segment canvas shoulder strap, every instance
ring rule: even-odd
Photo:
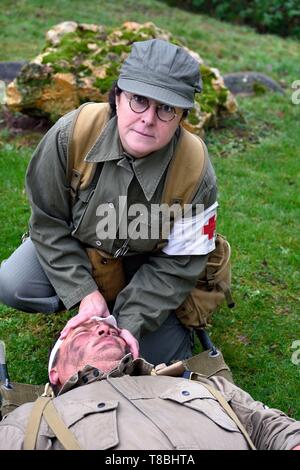
[[[193,134],[182,127],[174,156],[169,166],[164,186],[161,203],[170,206],[174,204],[179,204],[183,208],[185,204],[191,203],[201,183],[207,168],[209,158],[207,149],[205,144],[201,138]],[[162,239],[156,244],[155,251],[161,250],[166,244],[166,240]],[[163,233],[166,233],[165,228],[163,228]],[[175,221],[172,219],[171,224]],[[169,227],[167,220],[167,228]]]
[[[24,450],[34,450],[35,448],[42,417],[44,417],[50,427],[58,439],[66,450],[82,450],[78,442],[71,431],[67,427],[58,413],[52,401],[52,397],[45,397],[41,396],[36,400],[30,416],[25,434],[23,446]]]
[[[72,432],[68,428],[63,421],[56,409],[54,405],[52,400],[50,400],[44,410],[43,414],[48,424],[53,431],[57,438],[61,443],[66,450],[82,450],[82,449]]]
[[[238,417],[226,400],[223,396],[218,390],[211,386],[202,382],[201,382],[203,386],[209,390],[209,391],[217,400],[233,421],[234,421],[238,428],[245,438],[251,450],[256,450],[256,449],[250,437],[242,423],[240,421]]]
[[[174,203],[178,203],[182,205],[191,203],[198,189],[206,170],[208,162],[208,154],[205,143],[200,138],[186,130],[182,126],[174,157],[171,162],[168,170],[164,187],[162,199],[162,203],[170,205]]]
[[[24,450],[35,450],[36,442],[44,409],[48,403],[51,398],[47,397],[39,397],[35,402],[33,408],[31,412],[25,433],[23,446]]]
[[[70,133],[68,150],[67,177],[71,190],[71,197],[73,201],[77,193],[78,189],[86,189],[90,184],[95,173],[97,164],[84,161],[85,156],[90,151],[109,119],[110,111],[110,107],[108,103],[85,103],[78,109],[73,121]]]

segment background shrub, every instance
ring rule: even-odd
[[[244,0],[237,2],[233,2],[229,0],[167,0],[168,4],[187,9],[192,9],[220,19],[238,24],[247,24],[253,27],[260,33],[268,33],[277,34],[283,36],[293,36],[300,39],[300,4],[299,0],[288,0],[284,2],[281,0]]]

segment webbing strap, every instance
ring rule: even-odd
[[[104,129],[108,121],[110,114],[110,107],[108,103],[84,103],[77,111],[73,120],[70,132],[68,148],[67,169],[67,180],[70,186],[71,201],[73,205],[79,188],[82,190],[88,188],[92,181],[96,170],[99,165],[94,162],[86,162],[85,158],[90,151],[94,146],[101,133]]]
[[[229,308],[233,308],[235,305],[235,303],[232,296],[231,291],[227,284],[222,281],[219,281],[218,284],[224,293],[226,299],[227,305]]]
[[[78,442],[71,431],[67,427],[59,415],[52,401],[48,401],[47,405],[44,409],[43,413],[44,417],[56,436],[58,440],[59,440],[66,450],[82,450]]]
[[[52,401],[52,397],[39,397],[36,401],[29,418],[28,424],[26,429],[23,448],[26,450],[35,450],[38,433],[42,417],[43,416],[54,433],[57,438],[66,450],[82,450],[82,449],[71,431],[67,427],[59,415]]]
[[[228,403],[220,392],[213,387],[205,383],[201,382],[202,385],[208,389],[211,393],[217,400],[237,426],[245,438],[248,443],[248,444],[252,450],[256,450],[256,449],[250,437],[242,423],[240,421],[236,414]]]
[[[182,205],[191,203],[198,189],[207,168],[208,160],[208,155],[206,146],[202,140],[197,136],[189,132],[182,127],[181,130],[175,153],[168,168],[161,201],[170,206],[176,202]]]
[[[45,407],[52,398],[46,397],[39,397],[35,402],[31,413],[29,419],[25,433],[24,442],[23,446],[24,450],[33,450],[35,449],[37,437],[43,412]]]

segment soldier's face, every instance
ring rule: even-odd
[[[179,124],[182,115],[182,111],[171,121],[165,122],[160,120],[156,113],[156,109],[157,103],[152,100],[149,108],[145,111],[141,113],[136,113],[131,109],[127,98],[123,91],[116,99],[118,122],[118,129],[122,145],[125,151],[134,157],[139,158],[145,157],[153,152],[162,148],[169,143],[175,132]]]
[[[62,384],[78,371],[83,369],[87,364],[95,367],[99,369],[103,372],[107,372],[113,369],[117,365],[119,361],[127,353],[127,344],[119,335],[119,330],[101,321],[91,320],[70,331],[70,333],[62,343],[60,347],[59,356],[55,367],[57,374],[58,383]]]

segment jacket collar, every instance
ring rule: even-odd
[[[123,151],[119,137],[117,125],[117,118],[116,116],[110,119],[102,130],[98,138],[92,147],[87,154],[84,160],[88,162],[93,162],[95,163],[122,159],[123,155]]]
[[[141,358],[133,359],[131,353],[129,353],[122,358],[119,363],[114,369],[109,372],[105,373],[101,371],[101,370],[89,365],[87,365],[81,370],[77,372],[66,381],[61,389],[57,395],[61,395],[76,387],[88,384],[96,381],[103,380],[109,377],[120,377],[124,375],[151,375],[151,371],[153,370],[153,365]]]
[[[85,161],[95,163],[119,160],[117,164],[129,170],[132,169],[142,189],[147,200],[150,201],[153,196],[161,178],[165,171],[175,151],[179,133],[179,128],[169,143],[163,148],[156,151],[144,158],[135,158],[125,152],[124,151],[121,144],[117,124],[117,118],[116,116],[109,120],[93,146],[85,157]]]

